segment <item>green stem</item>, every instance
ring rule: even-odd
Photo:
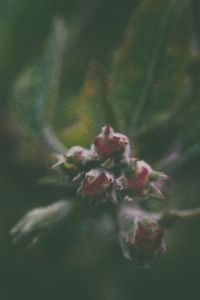
[[[193,218],[198,217],[200,217],[200,207],[197,208],[185,210],[171,209],[167,210],[160,214],[159,219],[160,222],[165,225],[168,225],[180,220]]]

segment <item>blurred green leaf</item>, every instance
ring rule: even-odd
[[[166,121],[177,108],[182,100],[182,95],[185,84],[189,78],[187,72],[190,61],[190,52],[191,24],[189,5],[187,0],[181,2],[173,0],[166,1],[154,0],[143,0],[137,11],[133,16],[131,21],[122,46],[116,56],[113,71],[113,87],[111,97],[121,122],[121,126],[127,130],[127,126],[132,136],[137,136],[145,131],[157,126]]]
[[[42,144],[51,149],[51,151],[56,151],[60,152],[63,148],[57,139],[51,128],[54,122],[57,103],[59,96],[59,86],[62,68],[62,62],[64,54],[67,33],[64,22],[58,18],[54,20],[52,33],[50,35],[48,39],[42,56],[38,60],[34,61],[18,79],[15,84],[14,93],[12,104],[12,108],[20,119],[25,131],[29,132],[29,135],[35,133],[40,140]]]
[[[81,143],[83,145],[88,145],[94,136],[105,123],[113,124],[115,123],[115,119],[111,104],[110,103],[108,97],[109,85],[109,81],[107,77],[106,72],[100,64],[96,62],[92,62],[89,67],[82,87],[79,96],[72,100],[67,112],[69,118],[74,119],[71,126],[68,125],[66,129],[64,128],[60,135],[61,140],[63,140],[67,146],[72,146],[72,145]]]

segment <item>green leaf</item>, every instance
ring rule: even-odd
[[[68,115],[70,119],[74,119],[74,123],[72,120],[72,125],[67,124],[67,127],[62,130],[60,134],[61,141],[64,141],[67,146],[71,146],[75,144],[79,144],[87,146],[91,141],[100,128],[107,123],[115,126],[115,119],[111,104],[110,103],[108,97],[109,85],[109,81],[107,77],[106,72],[102,66],[98,62],[94,62],[90,64],[84,82],[79,94],[76,98],[71,101],[71,105],[67,107],[68,111]]]
[[[50,151],[62,152],[64,148],[58,140],[53,132],[52,127],[55,115],[57,103],[59,99],[59,86],[61,75],[63,59],[66,41],[66,30],[64,22],[60,19],[56,18],[53,24],[53,29],[49,37],[45,46],[43,55],[31,64],[18,79],[15,84],[14,93],[11,109],[14,110],[20,120],[22,125],[29,135],[35,133],[42,144]]]
[[[137,136],[167,121],[176,109],[181,105],[183,89],[188,78],[188,67],[190,63],[190,51],[191,23],[189,5],[187,0],[181,1],[171,0],[167,1],[153,0],[143,0],[137,11],[133,16],[131,21],[123,44],[115,58],[112,77],[113,83],[111,98],[114,104],[122,128],[129,129],[131,136]]]

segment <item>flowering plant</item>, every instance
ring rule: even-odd
[[[114,220],[118,224],[117,229],[121,246],[125,257],[129,259],[134,259],[138,261],[143,265],[147,265],[150,261],[164,252],[166,248],[164,239],[165,227],[169,222],[183,218],[200,215],[200,209],[184,211],[180,211],[169,208],[165,208],[158,211],[149,211],[147,204],[152,200],[159,200],[163,202],[165,197],[159,186],[169,178],[165,173],[159,171],[155,171],[148,163],[133,156],[128,137],[120,133],[116,133],[111,126],[103,126],[101,133],[94,138],[89,150],[80,146],[74,146],[64,153],[57,156],[58,160],[52,167],[53,170],[57,171],[65,183],[67,183],[72,187],[73,193],[73,197],[72,201],[60,201],[45,208],[39,208],[27,213],[23,219],[13,228],[11,232],[14,241],[18,241],[32,235],[30,246],[36,244],[43,236],[45,231],[56,226],[64,220],[73,219],[79,212],[83,212],[86,217],[92,213],[91,207],[97,208],[106,203],[110,203],[114,212]],[[69,222],[67,226],[72,226]]]

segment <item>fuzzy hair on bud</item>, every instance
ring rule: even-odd
[[[93,153],[89,150],[80,146],[74,146],[68,150],[65,154],[65,159],[66,157],[67,162],[77,165],[81,165],[85,163],[87,161],[94,159],[94,153]]]

